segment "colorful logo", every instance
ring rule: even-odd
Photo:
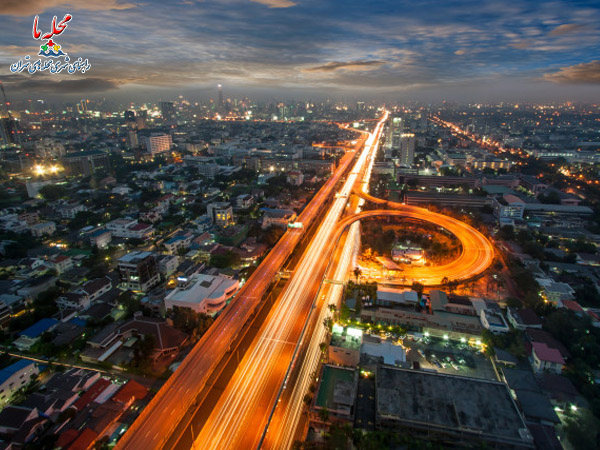
[[[40,51],[37,56],[56,57],[67,55],[61,50],[61,46],[57,43],[54,42],[52,38],[61,34],[67,27],[68,23],[72,18],[71,14],[66,14],[62,20],[57,24],[56,22],[57,18],[55,15],[52,22],[52,31],[47,33],[42,36],[42,31],[38,29],[38,16],[36,15],[34,20],[32,34],[34,39],[40,39],[48,41],[40,46]]]
[[[10,66],[11,73],[19,73],[26,70],[32,74],[38,71],[48,71],[53,74],[65,71],[71,74],[78,72],[84,73],[92,67],[86,58],[84,61],[80,56],[76,61],[71,63],[71,59],[59,43],[55,42],[54,39],[65,31],[69,23],[74,17],[66,13],[62,20],[57,23],[57,17],[54,15],[51,26],[51,31],[44,33],[38,27],[39,18],[36,14],[33,23],[32,35],[35,40],[40,40],[45,41],[40,46],[40,50],[37,56],[43,56],[43,60],[32,61],[30,55],[27,55],[22,59]]]

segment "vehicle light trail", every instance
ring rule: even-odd
[[[376,145],[376,140],[387,117],[387,111],[376,127],[376,131],[367,138],[365,146],[347,179],[306,250],[292,276],[257,335],[204,425],[197,435],[194,447],[199,449],[256,448],[259,442],[270,411],[282,384],[294,351],[324,275],[329,255],[335,247],[331,237],[345,208],[352,189]],[[323,305],[315,304],[316,310]]]

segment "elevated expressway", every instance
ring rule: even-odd
[[[193,449],[255,449],[261,445],[264,430],[274,407],[284,386],[297,349],[304,339],[309,340],[313,334],[305,333],[307,321],[315,317],[320,317],[327,312],[322,297],[317,295],[337,242],[333,239],[333,235],[344,212],[354,185],[366,167],[371,165],[381,131],[388,114],[386,112],[378,123],[373,134],[369,134],[363,150],[304,253],[293,274],[249,348],[210,414],[198,431]],[[317,323],[317,330],[324,330],[323,325]]]
[[[163,449],[173,437],[185,431],[194,412],[212,387],[224,365],[223,361],[231,358],[241,337],[249,327],[264,301],[265,294],[275,279],[277,274],[303,237],[303,229],[288,229],[243,286],[227,307],[141,413],[117,444],[116,450]],[[346,175],[355,156],[366,140],[366,136],[359,140],[353,150],[346,153],[335,172],[316,194],[297,219],[307,228],[319,215],[333,194],[333,190],[340,179]]]

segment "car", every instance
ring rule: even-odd
[[[460,369],[460,367],[456,364],[454,362],[452,363],[451,364],[454,370],[459,371]]]
[[[447,363],[443,362],[441,362],[441,366],[445,369],[447,368]]]
[[[442,368],[442,366],[439,361],[435,360],[433,361],[434,363],[437,367]]]

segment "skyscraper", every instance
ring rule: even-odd
[[[222,85],[220,84],[218,84],[218,108],[221,112],[223,110],[224,102],[222,89]]]
[[[415,139],[415,135],[411,133],[403,133],[400,137],[400,164],[409,166],[414,163]]]
[[[160,104],[161,114],[164,120],[169,121],[174,120],[175,118],[176,112],[175,107],[173,102],[160,102]]]

